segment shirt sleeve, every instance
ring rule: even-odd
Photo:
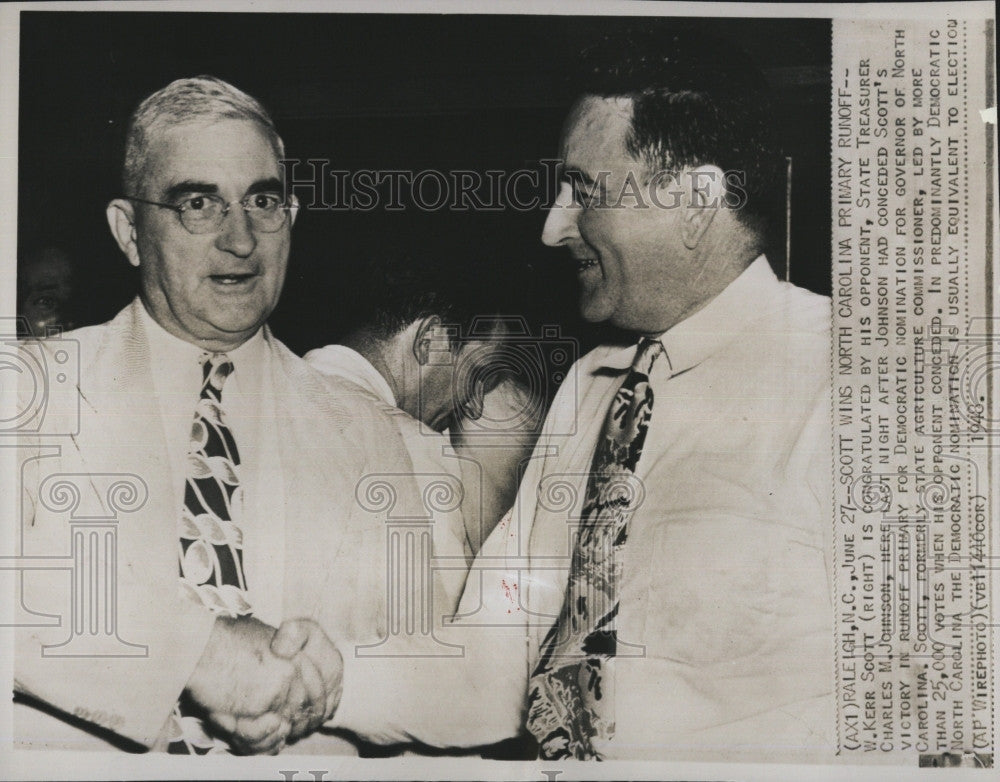
[[[406,656],[364,657],[345,653],[342,700],[329,726],[348,729],[366,740],[381,744],[417,741],[435,747],[471,747],[495,743],[518,735],[523,728],[530,661],[529,610],[523,601],[531,578],[528,559],[524,554],[533,527],[535,490],[541,477],[544,450],[539,444],[523,478],[515,507],[523,509],[521,525],[513,523],[513,511],[500,521],[484,543],[469,572],[455,622],[436,624],[432,639],[415,640]]]
[[[560,388],[521,482],[514,508],[490,533],[470,568],[455,623],[436,625],[432,640],[415,641],[407,656],[363,657],[344,652],[343,690],[340,704],[328,727],[348,729],[367,741],[382,744],[418,741],[434,747],[472,747],[495,743],[518,735],[524,728],[529,672],[536,653],[533,646],[537,620],[549,625],[550,619],[536,617],[525,601],[534,581],[528,549],[535,519],[537,489],[544,473],[551,433],[563,424],[557,417],[566,405],[559,400],[570,392]],[[575,397],[567,409],[575,415]]]

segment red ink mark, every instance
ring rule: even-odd
[[[518,587],[516,583],[508,584],[505,579],[502,579],[501,583],[506,598],[513,603],[515,600],[513,595],[511,591],[512,589],[516,591]]]

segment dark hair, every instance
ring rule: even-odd
[[[659,171],[675,171],[700,165],[716,165],[725,173],[742,171],[746,181],[740,184],[746,195],[735,214],[763,243],[769,215],[781,193],[780,153],[773,133],[770,91],[762,74],[742,51],[693,25],[674,22],[660,24],[649,21],[641,28],[633,26],[606,34],[603,39],[582,51],[576,92],[604,97],[623,96],[633,100],[633,114],[626,149],[645,164],[651,175]]]
[[[496,314],[497,306],[475,247],[431,221],[423,222],[400,220],[395,230],[383,230],[379,236],[370,236],[366,247],[360,254],[362,273],[358,289],[361,305],[357,310],[356,325],[369,331],[377,338],[387,340],[420,318],[438,314],[444,323],[458,325],[461,338],[467,338],[474,321]]]
[[[526,270],[509,253],[504,242],[481,223],[454,214],[393,216],[392,228],[381,222],[370,231],[355,259],[360,278],[351,292],[354,302],[353,329],[362,330],[377,340],[388,340],[420,318],[435,315],[457,332],[450,345],[453,355],[470,342],[492,342],[492,346],[477,345],[458,363],[455,387],[471,388],[480,380],[486,393],[510,381],[509,393],[515,395],[535,427],[558,384],[545,381],[559,370],[546,364],[536,368],[537,361],[550,362],[551,354],[534,346],[542,331],[525,316],[529,304],[525,289]]]

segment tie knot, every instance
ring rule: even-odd
[[[220,392],[226,380],[234,370],[234,364],[225,353],[206,353],[201,356],[201,361],[203,372],[203,385],[210,386]]]
[[[653,364],[660,356],[664,354],[665,350],[661,341],[644,338],[639,342],[635,358],[631,366],[632,370],[648,376],[651,370]]]

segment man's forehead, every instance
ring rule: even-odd
[[[67,262],[65,265],[49,265],[32,267],[27,270],[25,274],[25,283],[27,287],[57,286],[67,283],[71,273],[71,268]]]
[[[147,175],[156,179],[159,185],[166,186],[179,181],[213,182],[220,185],[229,184],[232,179],[246,179],[247,183],[266,178],[279,176],[280,168],[276,152],[267,133],[259,124],[251,120],[222,118],[218,119],[197,118],[151,129],[145,162]]]
[[[577,100],[566,121],[562,139],[561,154],[567,166],[588,167],[601,162],[612,164],[626,162],[631,159],[626,148],[626,139],[631,127],[633,103],[631,98],[620,96],[605,97],[588,95]]]

